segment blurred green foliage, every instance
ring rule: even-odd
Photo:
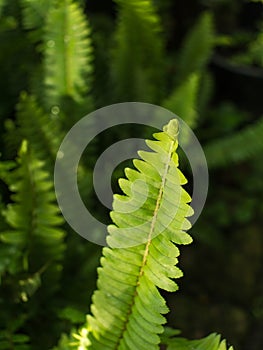
[[[0,92],[0,145],[1,153],[0,176],[1,180],[0,219],[0,349],[47,349],[56,345],[61,334],[83,324],[90,302],[90,297],[95,285],[100,248],[82,239],[63,222],[56,204],[52,182],[54,161],[61,140],[71,126],[90,111],[111,103],[134,100],[159,104],[179,115],[194,129],[205,151],[210,169],[210,188],[208,200],[202,215],[192,231],[197,247],[185,249],[182,262],[185,272],[183,293],[169,297],[171,313],[168,321],[189,337],[201,337],[213,331],[220,333],[241,350],[257,350],[263,347],[263,306],[263,264],[262,205],[263,189],[263,127],[261,95],[263,87],[263,5],[261,1],[191,0],[184,2],[169,0],[142,1],[145,7],[136,11],[136,1],[100,2],[64,0],[0,0]],[[109,134],[85,152],[79,179],[87,205],[105,217],[91,190],[93,161],[109,143],[128,135],[121,130]]]

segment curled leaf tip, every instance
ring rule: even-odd
[[[179,130],[179,123],[177,119],[171,119],[167,125],[165,127],[164,125],[163,131],[166,132],[169,136],[175,140],[178,138]]]

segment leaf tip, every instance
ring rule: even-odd
[[[177,119],[171,119],[168,124],[163,127],[163,131],[169,135],[172,139],[177,140],[177,139],[179,132],[179,123]]]

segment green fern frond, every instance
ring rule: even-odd
[[[98,289],[94,294],[91,309],[93,315],[88,317],[89,340],[92,345],[87,349],[119,350],[123,349],[150,350],[159,349],[160,335],[163,331],[163,325],[166,321],[163,315],[168,312],[168,308],[158,289],[163,289],[167,291],[176,291],[179,286],[171,279],[181,277],[183,272],[176,266],[178,259],[179,251],[175,244],[189,244],[193,239],[184,231],[190,228],[190,222],[185,218],[194,212],[188,204],[191,199],[182,186],[187,181],[178,168],[177,145],[178,125],[177,120],[171,120],[161,133],[154,134],[155,141],[146,140],[146,143],[153,152],[139,151],[141,160],[134,160],[135,171],[128,168],[124,171],[128,179],[120,179],[119,183],[124,195],[114,195],[112,217],[114,224],[108,227],[109,235],[107,241],[110,247],[103,248],[102,266],[99,270]]]
[[[118,6],[119,11],[118,18],[118,25],[115,38],[115,42],[113,54],[112,70],[113,82],[117,100],[137,100],[151,102],[157,102],[160,100],[163,75],[163,48],[161,38],[161,29],[160,20],[153,5],[153,1],[149,0],[133,0],[129,1],[121,0],[115,0]]]
[[[221,337],[216,334],[212,334],[200,340],[190,340],[182,338],[177,338],[175,337],[171,339],[167,342],[168,348],[167,346],[167,350],[205,350],[234,350],[232,346],[228,348],[225,340],[221,341]]]
[[[236,134],[217,140],[212,141],[206,145],[204,149],[207,161],[210,168],[214,168],[224,166],[233,163],[244,161],[252,157],[257,155],[262,152],[263,148],[263,117],[258,122],[243,129],[243,130],[236,132]]]
[[[16,251],[13,246],[8,246],[8,247],[0,241],[0,287],[2,284],[2,278],[6,272],[8,272],[12,274],[12,265],[16,265],[15,259]],[[3,216],[2,213],[4,209],[4,205],[0,197],[0,232],[1,232],[5,231],[8,227],[8,226],[5,221]],[[0,179],[3,179],[3,174],[1,170],[1,166],[5,163],[0,163]]]
[[[59,104],[62,98],[66,96],[70,97],[75,101],[82,101],[84,97],[88,94],[91,88],[90,83],[90,77],[93,69],[92,64],[92,48],[90,36],[90,29],[86,19],[78,4],[70,0],[59,1],[57,6],[51,7],[47,15],[47,20],[45,28],[44,41],[44,57],[46,94],[48,98],[49,107]]]
[[[58,107],[53,107],[50,114],[46,113],[39,105],[35,97],[22,93],[20,97],[20,100],[17,106],[17,121],[19,128],[19,132],[20,140],[15,141],[22,142],[21,138],[29,140],[30,146],[34,151],[38,158],[48,161],[47,166],[51,165],[55,160],[58,149],[62,140],[62,133],[59,126],[59,115],[60,111]]]
[[[213,46],[215,41],[214,34],[213,20],[210,13],[203,13],[186,37],[178,58],[177,81],[182,83],[191,73],[200,73],[203,69],[207,63],[212,53]]]
[[[60,108],[56,105],[51,109],[51,113],[45,112],[39,105],[35,97],[23,92],[20,97],[20,100],[17,106],[17,120],[18,128],[15,130],[17,138],[13,140],[18,148],[17,144],[21,142],[24,138],[28,140],[31,148],[39,160],[44,160],[44,165],[48,171],[53,171],[56,156],[63,138],[63,133],[60,126],[62,117],[61,116]],[[91,187],[90,185],[92,181],[92,171],[86,167],[84,162],[81,162],[78,169],[78,176],[80,192],[83,196],[88,196]],[[14,130],[12,128],[9,133],[11,141],[14,134]]]
[[[187,80],[178,87],[175,90],[167,99],[163,104],[163,106],[177,115],[183,119],[189,126],[189,127],[194,128],[196,125],[197,112],[196,109],[197,99],[197,95],[199,84],[199,78],[197,74],[192,74]]]
[[[9,228],[0,234],[0,239],[1,243],[11,247],[15,250],[16,260],[18,263],[16,273],[23,271],[33,274],[45,272],[47,277],[47,272],[52,270],[51,279],[56,278],[59,272],[58,265],[63,256],[64,248],[64,244],[63,240],[64,234],[60,227],[63,222],[59,209],[55,203],[55,194],[53,190],[53,184],[50,180],[50,176],[47,172],[43,170],[43,162],[36,159],[29,149],[26,141],[23,141],[17,162],[17,167],[9,173],[9,177],[3,179],[9,186],[9,188],[13,193],[11,197],[13,203],[8,205],[3,214],[7,223]],[[22,287],[27,290],[33,288],[32,281],[24,280]]]

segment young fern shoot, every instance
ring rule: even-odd
[[[193,215],[193,211],[189,204],[191,198],[181,186],[187,182],[178,167],[178,156],[176,152],[178,145],[178,122],[174,119],[169,122],[162,132],[154,134],[155,140],[146,140],[147,145],[153,151],[147,152],[143,151],[137,152],[141,158],[133,161],[135,169],[125,169],[126,179],[120,179],[119,183],[124,195],[115,195],[111,215],[114,224],[108,227],[109,235],[107,240],[109,247],[104,247],[101,262],[102,267],[98,268],[98,289],[94,294],[91,309],[92,315],[88,315],[88,349],[105,350],[158,350],[161,342],[160,337],[164,330],[163,325],[166,321],[164,316],[169,310],[159,290],[175,291],[179,288],[173,279],[181,277],[183,273],[177,266],[179,251],[176,244],[190,244],[193,239],[184,231],[192,227],[186,217]]]

